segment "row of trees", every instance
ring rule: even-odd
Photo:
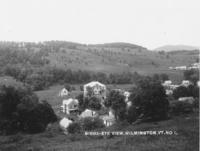
[[[129,84],[134,83],[143,77],[136,72],[132,73],[128,72],[124,73],[115,73],[107,74],[100,72],[94,73],[96,72],[84,71],[80,70],[76,71],[70,70],[71,69],[66,70],[54,67],[49,66],[39,67],[37,68],[29,66],[25,67],[22,67],[14,65],[8,65],[3,67],[0,71],[1,75],[5,75],[14,77],[17,80],[30,85],[31,86],[33,90],[42,90],[52,85],[57,84],[61,84],[65,83],[76,84],[85,83],[94,80],[99,81],[106,84]],[[165,74],[156,74],[155,73],[154,78],[158,80],[163,81],[168,79],[168,76]]]

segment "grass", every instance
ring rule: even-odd
[[[41,151],[39,150],[50,151],[68,151],[66,150],[75,151],[137,151],[199,151],[199,117],[198,113],[191,113],[193,114],[177,116],[165,121],[155,122],[143,123],[136,125],[125,125],[119,129],[122,131],[126,131],[153,130],[165,130],[176,131],[179,135],[164,135],[154,136],[150,135],[146,136],[113,136],[112,138],[104,137],[96,137],[80,135],[65,135],[59,130],[58,125],[54,124],[52,129],[43,133],[33,135],[23,134],[19,134],[11,136],[0,136],[0,150],[5,151],[3,150],[16,151],[34,150]],[[115,126],[108,128],[111,130],[115,130]]]

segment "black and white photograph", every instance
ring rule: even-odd
[[[199,93],[200,83],[199,76],[200,64],[199,60],[200,54],[200,0],[195,0],[0,0],[0,151],[199,151]]]

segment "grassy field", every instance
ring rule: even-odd
[[[32,135],[24,134],[20,134],[9,136],[0,136],[0,151],[25,151],[29,150],[38,151],[85,151],[199,151],[199,113],[192,113],[192,114],[173,117],[169,120],[157,122],[143,123],[136,125],[127,125],[115,127],[111,127],[110,130],[126,131],[153,130],[159,131],[161,130],[176,131],[178,135],[163,135],[155,136],[151,135],[141,136],[114,136],[110,138],[106,137],[98,137],[81,135],[64,135],[59,129],[56,125],[50,130],[43,133]]]

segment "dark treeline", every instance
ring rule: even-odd
[[[74,71],[70,69],[65,70],[63,69],[58,68],[49,66],[37,67],[38,68],[30,67],[22,67],[15,65],[7,65],[1,69],[1,75],[4,75],[14,77],[15,79],[31,86],[33,90],[41,90],[55,84],[62,84],[66,83],[73,84],[79,84],[88,82],[94,80],[99,81],[106,84],[128,84],[133,83],[138,79],[142,77],[142,76],[137,73],[138,72],[132,73],[111,74],[108,75],[104,73],[99,72],[95,73],[96,72],[77,70],[79,71]]]

